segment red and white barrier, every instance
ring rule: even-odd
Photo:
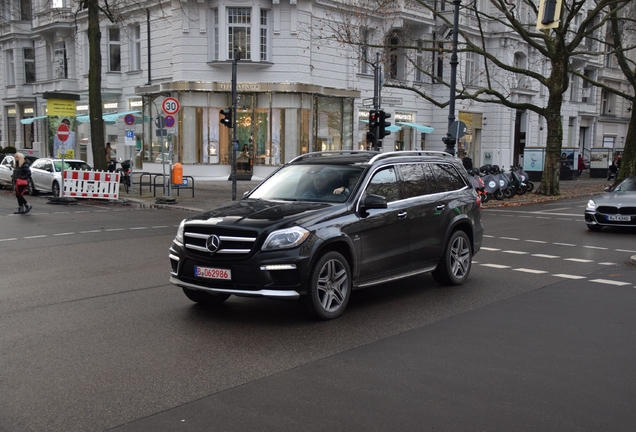
[[[64,170],[64,197],[86,198],[99,199],[118,199],[120,181],[118,173],[96,171]]]

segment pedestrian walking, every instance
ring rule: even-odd
[[[107,166],[110,163],[111,159],[111,151],[112,153],[111,143],[107,141],[105,149],[105,154]]]
[[[24,214],[29,213],[32,208],[32,206],[28,204],[24,196],[28,186],[31,175],[31,171],[28,163],[22,153],[16,153],[14,156],[14,165],[15,193],[19,206],[18,211],[14,212],[14,214]]]
[[[581,154],[579,154],[578,159],[578,170],[577,175],[580,176],[585,168],[585,165],[583,157]]]

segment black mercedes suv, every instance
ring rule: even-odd
[[[470,182],[460,160],[446,153],[427,151],[376,152],[362,151],[335,151],[303,154],[281,167],[241,199],[183,220],[170,249],[171,282],[181,287],[189,300],[208,305],[219,305],[232,295],[284,299],[301,299],[310,315],[326,320],[341,316],[354,290],[430,271],[438,283],[449,285],[462,284],[469,275],[473,256],[480,248],[482,241],[481,202]]]

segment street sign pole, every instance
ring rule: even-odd
[[[238,146],[236,117],[237,107],[237,63],[240,59],[241,50],[238,46],[234,48],[232,67],[232,76],[231,80],[232,94],[231,96],[232,100],[232,127],[233,131],[232,146],[232,165],[231,169],[232,183],[232,201],[236,201],[236,191],[237,187],[236,170],[237,156]]]

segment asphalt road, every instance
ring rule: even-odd
[[[328,323],[309,321],[295,303],[232,298],[216,311],[193,305],[168,279],[167,251],[180,219],[189,213],[176,210],[142,209],[102,204],[65,207],[48,205],[42,196],[29,200],[35,207],[30,215],[14,215],[15,197],[0,191],[0,243],[2,252],[0,286],[0,431],[98,431],[397,430],[633,430],[636,414],[632,406],[636,395],[636,347],[632,344],[636,326],[636,270],[626,263],[636,252],[636,231],[615,230],[592,234],[582,224],[583,199],[484,211],[486,237],[467,284],[450,289],[440,287],[427,275],[354,293],[345,316]]]

